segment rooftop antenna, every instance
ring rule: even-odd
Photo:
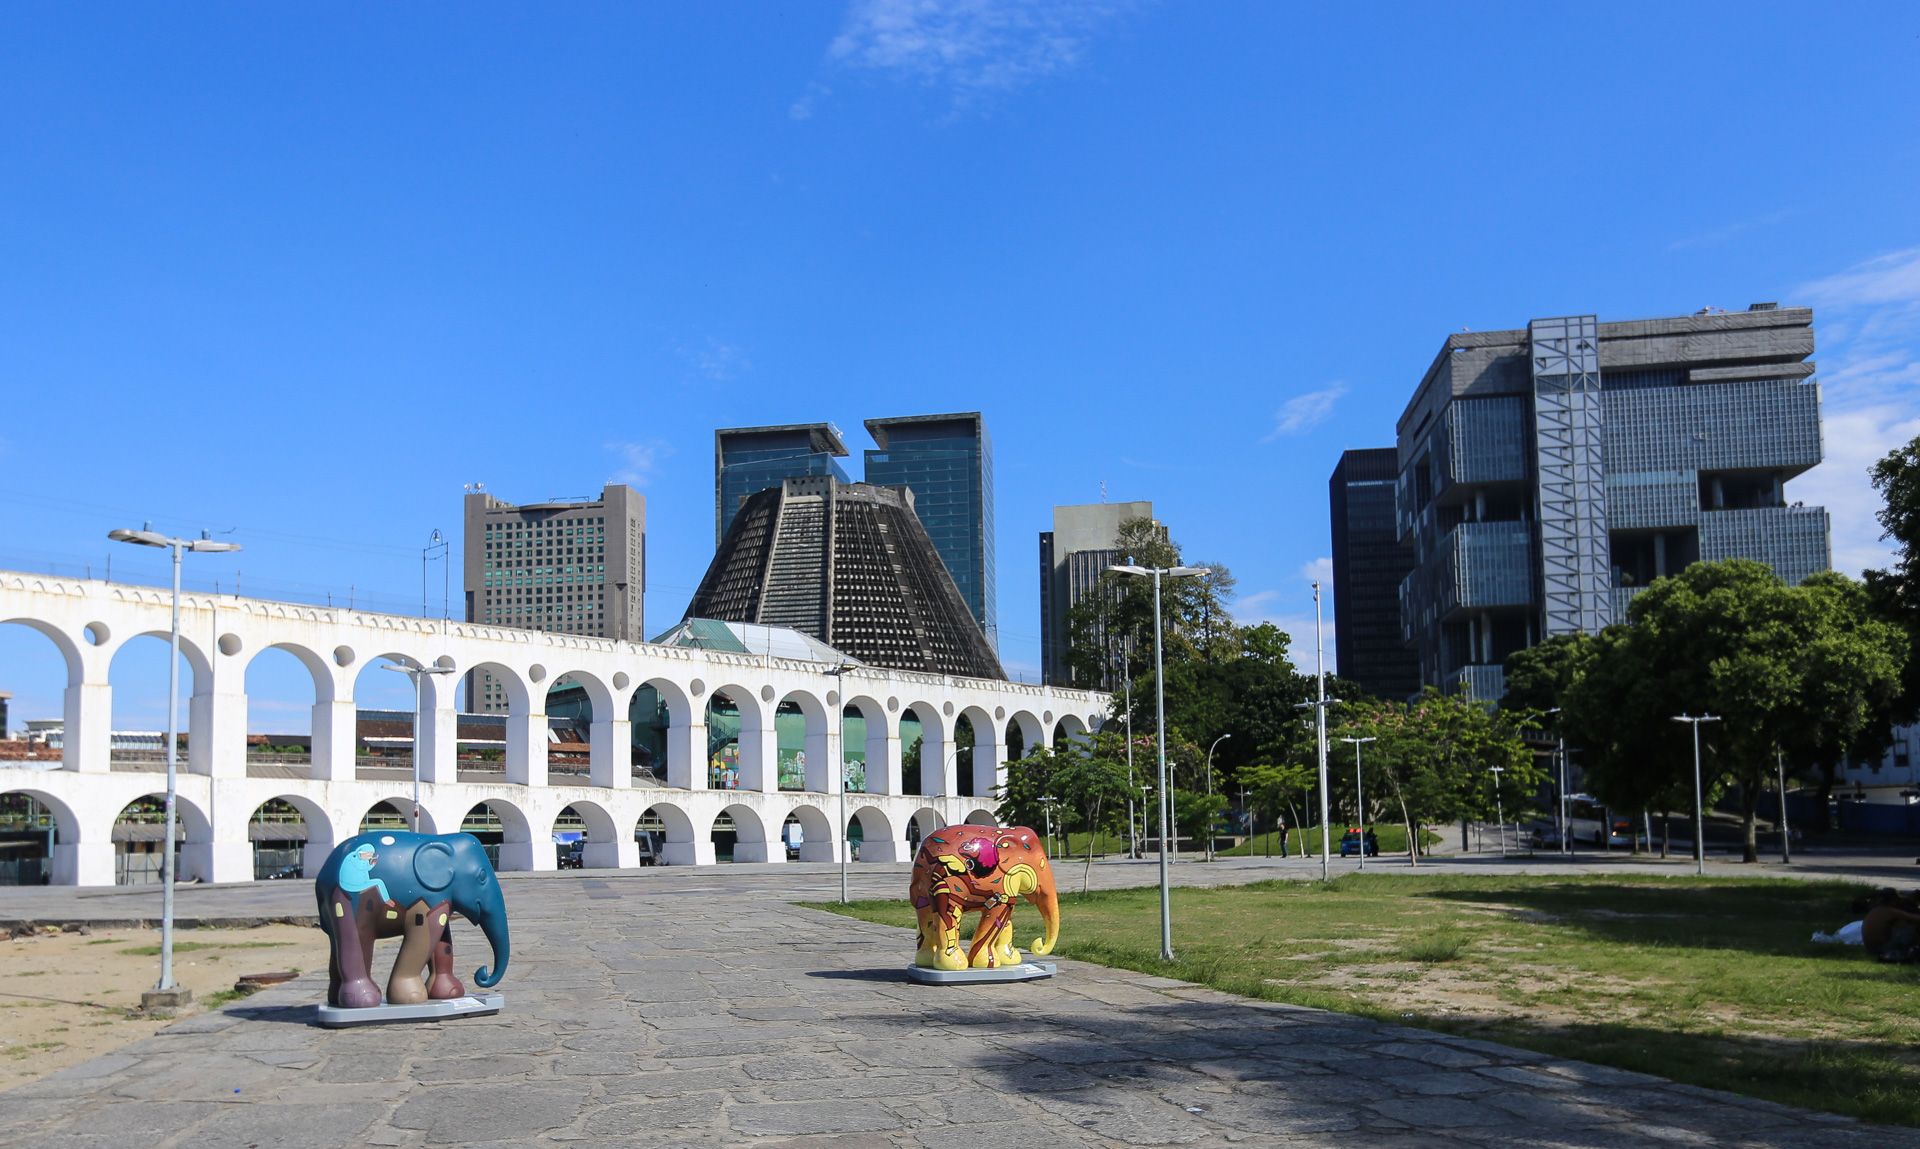
[[[1103,477],[1100,481],[1101,496],[1103,505],[1108,502],[1107,482]]]

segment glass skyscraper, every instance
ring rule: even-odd
[[[1420,691],[1420,667],[1417,655],[1407,647],[1401,635],[1399,594],[1401,583],[1415,566],[1413,550],[1400,546],[1396,530],[1395,484],[1399,474],[1396,448],[1345,450],[1329,481],[1332,541],[1334,635],[1339,676],[1359,684],[1371,696],[1402,700]]]
[[[802,424],[727,429],[715,431],[716,547],[723,541],[743,498],[768,488],[780,486],[787,477],[830,475],[845,484],[852,481],[836,459],[850,455],[833,423]]]
[[[916,513],[989,642],[997,648],[997,625],[992,444],[979,412],[868,420],[865,425],[878,447],[865,452],[865,482],[882,486],[906,486],[914,492]]]

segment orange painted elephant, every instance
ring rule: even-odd
[[[1034,954],[1051,953],[1059,933],[1058,899],[1051,869],[1039,836],[1028,827],[1001,828],[973,825],[951,825],[924,839],[914,864],[910,892],[919,928],[915,965],[945,971],[1020,965],[1022,956],[1012,943],[1014,900],[1022,895],[1040,911],[1047,932],[1031,944]],[[959,934],[962,915],[973,910],[982,913],[970,950],[962,952]]]

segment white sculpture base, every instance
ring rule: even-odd
[[[383,1004],[375,1007],[345,1008],[322,1004],[318,1008],[318,1024],[323,1027],[338,1028],[361,1025],[437,1021],[466,1017],[485,1016],[499,1013],[504,1005],[504,995],[497,993],[476,993],[453,999],[435,1000],[413,1005]]]
[[[1018,982],[1049,978],[1057,973],[1057,963],[1028,961],[1014,966],[957,970],[942,970],[910,965],[907,970],[909,978],[920,983],[946,985]]]

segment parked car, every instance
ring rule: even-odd
[[[1561,836],[1558,827],[1550,822],[1533,826],[1530,831],[1530,839],[1533,849],[1558,850],[1561,846]]]
[[[299,879],[303,877],[303,865],[291,865],[274,871],[266,875],[266,880]]]
[[[585,840],[576,840],[569,842],[558,844],[557,866],[561,869],[576,869],[583,868]]]
[[[1350,828],[1343,836],[1339,851],[1342,857],[1361,854],[1363,832],[1357,828]],[[1380,851],[1376,833],[1372,830],[1365,830],[1364,835],[1365,856],[1378,856]]]

